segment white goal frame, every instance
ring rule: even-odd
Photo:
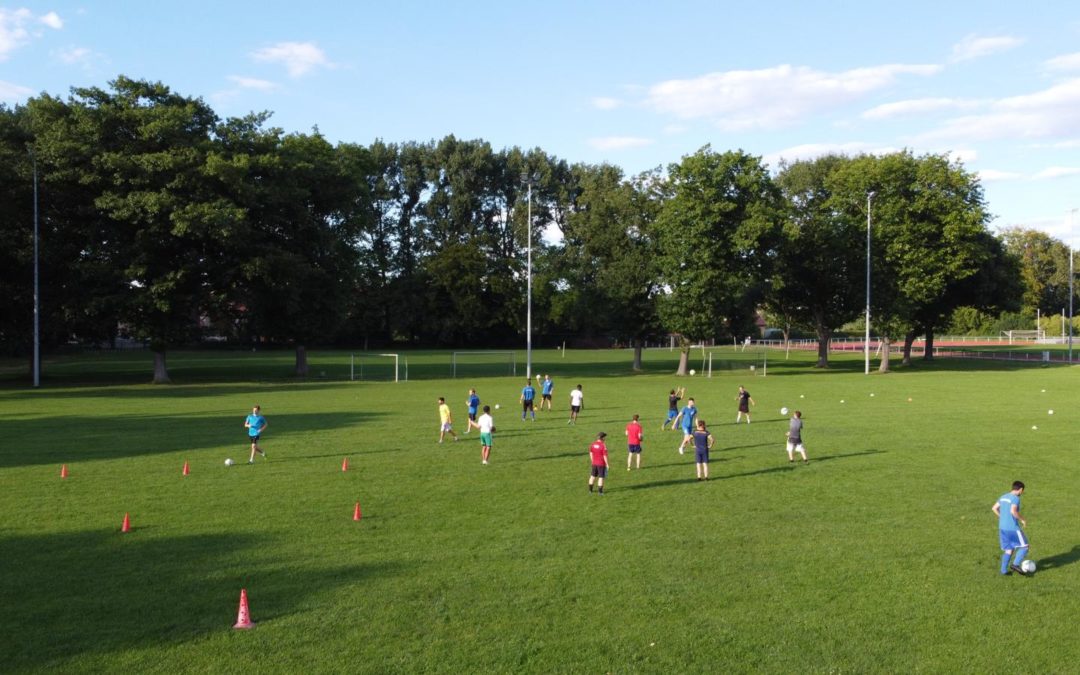
[[[382,357],[394,359],[394,382],[408,381],[408,370],[407,357],[404,358],[404,378],[401,377],[402,372],[401,368],[402,360],[400,353],[382,353],[378,354],[360,354],[359,377],[357,377],[357,354],[350,354],[350,381],[354,381],[358,379],[363,380],[363,363],[362,359],[369,359]]]
[[[505,355],[509,356],[507,376],[517,376],[516,357],[516,351],[456,351],[452,353],[451,364],[452,378],[457,378],[457,360],[459,355],[466,356],[495,355]]]

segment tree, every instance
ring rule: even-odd
[[[760,159],[737,150],[717,154],[707,146],[668,168],[667,198],[660,209],[655,225],[662,282],[667,289],[660,299],[659,314],[666,329],[681,336],[681,354],[677,374],[686,374],[690,343],[713,337],[752,315],[761,284],[769,272],[779,219],[779,193]]]
[[[1040,231],[1019,227],[1012,227],[1004,230],[1002,234],[1006,249],[1018,260],[1023,287],[1022,301],[1023,311],[1034,317],[1037,309],[1045,311],[1055,311],[1068,307],[1069,279],[1069,249],[1063,242]]]

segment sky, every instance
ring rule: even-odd
[[[781,161],[812,158],[825,153],[879,153],[908,149],[915,153],[948,153],[981,179],[994,230],[1015,225],[1040,229],[1076,247],[1080,242],[1080,132],[1080,3],[950,0],[893,2],[828,0],[779,2],[551,0],[545,2],[404,0],[374,1],[113,0],[8,3],[0,0],[0,103],[11,106],[43,93],[66,98],[73,87],[105,86],[119,75],[161,82],[183,95],[204,98],[222,118],[270,110],[271,124],[292,133],[318,130],[332,142],[425,141],[449,136],[489,141],[494,148],[538,148],[567,162],[611,163],[631,174],[674,163],[708,144],[716,151],[739,149],[761,157],[775,170]]]

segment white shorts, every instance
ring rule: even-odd
[[[447,432],[452,430],[452,425],[449,423],[443,423],[440,428],[442,432]]]
[[[787,452],[790,454],[796,451],[800,453],[800,454],[805,453],[805,448],[801,441],[795,443],[788,441],[786,444]]]

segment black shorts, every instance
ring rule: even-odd
[[[591,470],[591,476],[593,477],[606,478],[607,467],[602,465],[598,466],[596,465],[592,465]]]
[[[739,407],[739,412],[749,414],[750,410],[749,411],[749,406],[745,404],[740,404]]]
[[[542,400],[549,401],[553,400],[552,399],[552,395],[550,394],[542,394]]]
[[[476,421],[477,415],[477,411],[473,409],[470,409],[468,413],[468,419],[473,420],[471,421]]]
[[[254,443],[258,442],[260,439],[260,435],[249,435],[249,442]]]
[[[571,408],[572,413],[576,413],[575,414],[580,412],[581,406],[576,406],[572,405]]]
[[[639,444],[629,444],[628,449],[629,453],[642,453],[642,446]]]
[[[530,400],[526,400],[522,402],[523,412],[531,410],[534,408],[534,402],[531,398]]]

